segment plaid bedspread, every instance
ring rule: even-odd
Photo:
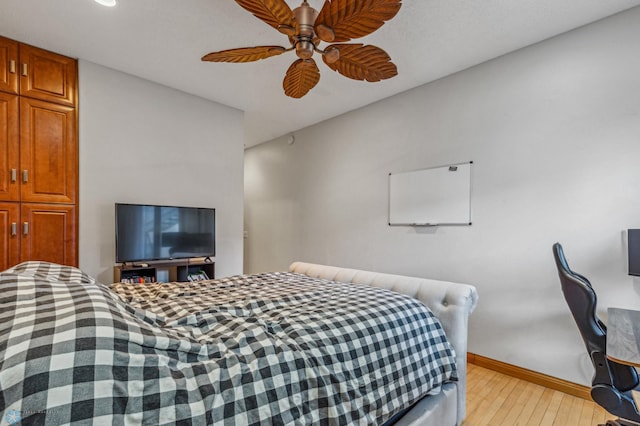
[[[409,297],[382,289],[320,280],[293,273],[275,273],[241,276],[194,283],[151,284],[114,284],[110,289],[77,269],[43,262],[26,262],[0,274],[0,424],[126,424],[315,425],[380,424],[427,393],[436,392],[440,383],[457,379],[453,353],[436,318],[422,304]]]

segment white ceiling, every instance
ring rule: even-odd
[[[245,143],[247,147],[281,136],[537,42],[640,4],[640,0],[405,0],[398,15],[373,34],[355,41],[376,45],[387,51],[398,68],[399,75],[383,82],[371,83],[350,80],[332,71],[317,57],[322,79],[309,94],[298,100],[285,97],[282,88],[282,81],[289,64],[297,58],[293,52],[257,62],[241,64],[207,63],[200,60],[203,55],[213,51],[256,45],[287,45],[287,38],[230,0],[118,0],[118,6],[111,8],[101,6],[92,0],[0,0],[0,35],[122,71],[245,111]],[[308,0],[311,6],[319,10],[325,0]],[[292,8],[297,7],[302,0],[286,0]]]

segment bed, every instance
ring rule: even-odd
[[[295,262],[289,271],[229,277],[205,282],[106,286],[76,268],[41,262],[25,262],[0,274],[0,423],[85,424],[333,424],[460,425],[465,413],[467,320],[478,299],[474,286]]]

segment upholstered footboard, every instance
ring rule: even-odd
[[[314,277],[349,283],[364,284],[388,289],[411,296],[425,304],[439,319],[451,344],[455,348],[459,379],[455,392],[441,393],[439,398],[434,398],[430,404],[420,403],[401,420],[400,424],[452,424],[448,421],[434,423],[434,416],[438,419],[456,419],[455,424],[460,425],[465,416],[466,404],[466,365],[468,318],[476,305],[478,297],[475,286],[450,282],[388,274],[299,262],[294,262],[290,267],[290,271]],[[455,409],[455,416],[450,412]]]

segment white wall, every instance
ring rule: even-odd
[[[293,146],[284,137],[245,151],[245,271],[282,270],[295,260],[464,282],[476,285],[480,295],[479,305],[471,320],[469,351],[585,385],[590,383],[592,372],[585,350],[562,295],[552,255],[552,243],[561,241],[573,269],[589,277],[600,295],[600,312],[608,306],[640,306],[640,283],[627,276],[624,230],[640,226],[640,20],[640,7],[527,48],[296,133]],[[474,161],[472,176],[472,227],[419,228],[387,226],[388,173],[468,161]]]
[[[112,282],[115,256],[114,203],[119,202],[206,207],[216,208],[216,277],[242,273],[243,157],[243,112],[82,60],[79,64],[79,95],[80,177],[79,262],[82,269],[104,282]]]

